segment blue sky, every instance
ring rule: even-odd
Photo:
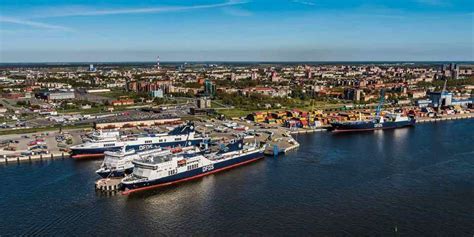
[[[376,0],[368,1],[346,0],[229,0],[165,1],[116,0],[112,1],[58,0],[0,0],[0,62],[144,61],[153,61],[159,55],[162,61],[321,61],[410,60],[474,60],[474,0],[394,0],[386,1]]]

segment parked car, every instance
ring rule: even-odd
[[[21,156],[28,156],[33,155],[33,152],[31,151],[23,151],[25,152],[21,152]]]

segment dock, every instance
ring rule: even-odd
[[[100,179],[95,182],[95,188],[97,191],[106,192],[118,192],[120,189],[121,178],[102,178],[104,179]]]
[[[327,131],[330,125],[306,128],[290,128],[274,125],[257,126],[248,122],[236,121],[240,126],[244,126],[253,131],[255,135],[250,138],[249,142],[257,141],[267,146],[265,152],[266,155],[276,155],[283,154],[296,149],[301,145],[292,137],[300,134],[304,134]],[[20,155],[21,152],[28,150],[28,142],[34,140],[34,137],[41,134],[11,135],[5,135],[3,138],[10,140],[16,140],[18,143],[11,143],[19,150],[13,151],[2,150],[0,153],[0,164],[13,164],[23,162],[62,159],[71,157],[67,151],[60,151],[59,147],[59,143],[55,141],[54,137],[60,133],[50,131],[48,135],[42,135],[49,150],[49,154],[31,155]],[[225,142],[235,138],[236,134],[241,133],[241,131],[237,131],[230,128],[225,128],[225,131],[217,131],[207,127],[211,123],[215,129],[217,126],[224,127],[224,121],[201,121],[196,123],[197,129],[213,138],[214,141],[221,142]],[[444,115],[437,117],[417,117],[417,123],[439,122],[474,118],[474,113],[458,114]],[[73,140],[73,144],[79,144],[83,132],[79,131],[70,131]],[[23,138],[26,135],[30,138]]]
[[[69,153],[61,152],[63,153],[58,153],[42,154],[38,155],[22,156],[17,156],[1,155],[0,158],[0,163],[4,163],[7,164],[12,163],[29,162],[34,161],[49,160],[53,160],[69,158]]]
[[[470,114],[462,114],[450,115],[439,117],[421,117],[417,118],[417,123],[438,122],[443,121],[457,120],[466,119],[470,119],[474,118],[474,114],[472,113],[468,113]]]

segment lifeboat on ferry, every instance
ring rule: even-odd
[[[184,150],[180,147],[178,147],[171,149],[171,152],[174,153],[178,153],[183,151]]]
[[[179,166],[183,166],[186,165],[186,161],[187,160],[184,159],[180,160],[177,162]]]

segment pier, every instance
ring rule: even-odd
[[[443,121],[457,120],[464,119],[470,119],[474,118],[474,114],[472,113],[468,113],[470,114],[462,114],[450,115],[439,117],[421,117],[417,118],[417,123],[438,122]]]
[[[64,153],[58,153],[42,154],[38,155],[22,156],[14,156],[4,155],[0,156],[0,163],[6,163],[4,164],[13,163],[28,162],[35,161],[48,160],[59,159],[70,158],[69,153],[62,152]]]
[[[102,178],[104,179],[100,179],[95,182],[95,189],[102,192],[116,192],[120,190],[120,188],[121,178]]]

